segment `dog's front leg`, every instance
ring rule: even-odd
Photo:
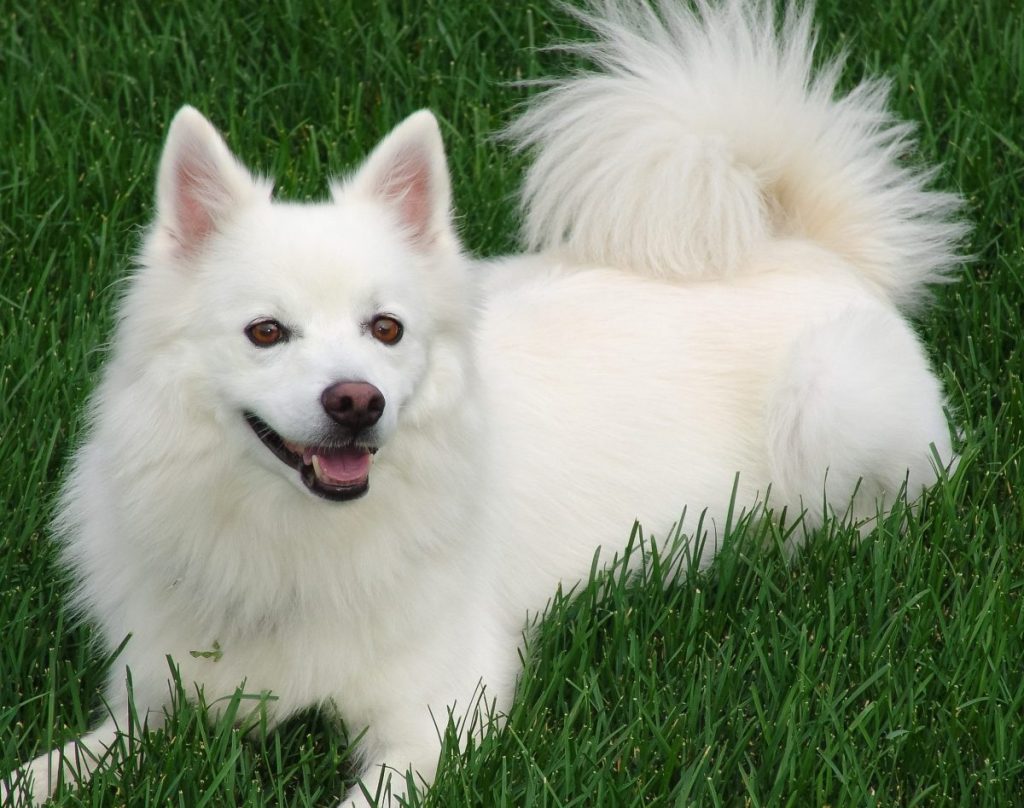
[[[400,801],[407,796],[407,774],[410,769],[403,770],[394,764],[379,762],[368,767],[360,774],[360,783],[349,790],[337,808],[399,808]],[[416,775],[423,776],[422,772],[413,766],[412,770]],[[428,768],[432,772],[436,768],[436,764],[430,764]]]
[[[375,762],[362,770],[359,784],[351,788],[337,808],[399,808],[401,802],[408,794],[408,781],[410,771],[416,784],[428,784],[433,781],[440,753],[440,742],[435,736],[432,742],[418,747],[408,746],[386,750],[383,754],[375,757]]]
[[[164,704],[160,699],[144,697],[142,686],[137,681],[134,690],[134,706],[129,707],[128,692],[116,686],[108,689],[105,699],[106,711],[103,722],[80,737],[42,754],[7,774],[0,774],[0,804],[4,804],[10,794],[20,794],[26,805],[41,805],[50,798],[61,782],[72,789],[85,784],[98,768],[110,765],[118,750],[118,737],[132,726],[142,725],[148,730],[159,728],[165,721]],[[147,693],[153,694],[153,688],[146,688]]]
[[[360,784],[352,787],[342,800],[337,808],[398,808],[401,799],[407,795],[405,774],[385,764],[376,764],[363,771],[360,777]]]
[[[108,718],[101,725],[79,738],[41,755],[8,774],[0,784],[0,803],[6,803],[10,794],[19,794],[30,799],[30,805],[41,805],[48,800],[61,782],[73,786],[87,781],[97,766],[104,762],[119,733],[119,728],[113,718]]]

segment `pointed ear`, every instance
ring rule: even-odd
[[[261,187],[235,158],[210,122],[191,106],[183,106],[175,116],[171,124],[161,159],[157,185],[157,226],[163,229],[176,245],[175,250],[185,257],[195,255],[206,240],[235,208],[260,193]]]
[[[451,189],[443,142],[437,122],[431,111],[422,110],[413,114],[400,124],[378,145],[355,175],[343,188],[335,188],[336,199],[343,193],[351,193],[370,198],[390,208],[406,231],[413,246],[422,249],[431,249],[454,237],[451,225]]]

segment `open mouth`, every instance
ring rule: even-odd
[[[245,413],[245,419],[262,443],[281,461],[298,472],[307,489],[318,496],[334,501],[344,501],[359,497],[367,492],[369,473],[376,447],[361,446],[353,442],[343,445],[302,445],[285,440],[263,421],[252,413]]]

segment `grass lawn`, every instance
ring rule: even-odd
[[[958,284],[942,288],[919,325],[963,431],[964,462],[900,533],[898,514],[863,543],[837,528],[824,529],[792,563],[786,563],[772,525],[738,525],[731,545],[711,570],[664,589],[655,569],[644,583],[604,574],[573,600],[558,600],[532,643],[527,670],[507,726],[461,757],[449,748],[427,805],[528,806],[662,805],[805,806],[1024,805],[1024,383],[1024,9],[1019,0],[824,0],[817,11],[824,53],[848,49],[847,83],[869,72],[891,76],[898,110],[919,123],[924,158],[943,162],[939,185],[962,190],[976,228],[968,248],[977,257]],[[323,195],[326,175],[345,171],[407,113],[427,105],[440,116],[449,150],[461,231],[474,254],[491,255],[515,248],[513,197],[523,162],[491,137],[527,92],[512,83],[559,70],[559,56],[536,50],[574,29],[552,3],[479,0],[286,0],[240,14],[235,4],[4,0],[0,7],[0,625],[0,772],[87,728],[106,663],[89,653],[89,626],[74,624],[64,606],[70,586],[56,568],[46,529],[64,462],[84,426],[81,407],[100,367],[118,286],[152,208],[156,161],[170,116],[186,101],[206,112],[246,162],[276,177],[280,196],[302,199]],[[155,806],[332,805],[350,777],[343,733],[321,715],[294,720],[275,732],[245,736],[228,721],[208,726],[199,707],[183,702],[165,732],[131,740],[146,753],[77,793],[59,793],[57,805]]]

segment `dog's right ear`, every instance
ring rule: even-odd
[[[161,159],[157,185],[157,224],[170,238],[178,257],[187,259],[197,254],[207,239],[233,211],[265,190],[235,158],[210,122],[194,108],[186,105],[180,109],[172,121]]]

